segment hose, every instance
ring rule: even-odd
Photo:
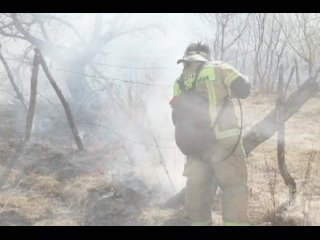
[[[239,98],[237,98],[238,106],[239,104],[240,114],[240,132],[236,143],[232,150],[223,158],[219,161],[223,161],[228,158],[234,153],[238,146],[241,140],[243,131],[243,114],[241,102]]]

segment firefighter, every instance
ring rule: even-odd
[[[245,99],[250,93],[250,84],[244,75],[230,65],[224,62],[211,60],[211,55],[209,46],[201,42],[188,44],[183,57],[176,62],[184,64],[181,76],[174,83],[173,97],[170,102],[172,109],[172,120],[175,127],[175,139],[179,148],[186,156],[186,162],[183,174],[187,179],[186,185],[185,204],[186,213],[191,225],[212,225],[212,193],[214,178],[222,191],[222,212],[224,225],[249,225],[249,220],[247,214],[247,206],[248,200],[247,191],[247,171],[245,163],[245,155],[241,140],[241,132],[231,98]]]

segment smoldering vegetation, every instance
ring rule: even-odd
[[[249,214],[254,225],[319,225],[318,205],[319,197],[318,167],[319,163],[319,96],[318,92],[319,54],[319,39],[317,30],[320,20],[320,14],[245,13],[241,14],[222,13],[210,14],[54,14],[0,13],[0,39],[2,60],[0,64],[1,93],[0,101],[0,176],[9,171],[0,191],[0,225],[187,225],[182,208],[164,208],[168,199],[177,194],[185,186],[185,179],[182,175],[185,158],[176,146],[169,102],[172,96],[173,81],[179,76],[181,68],[176,62],[189,42],[203,40],[211,46],[213,59],[226,61],[247,75],[253,86],[251,96],[243,101],[244,135],[252,133],[248,141],[254,147],[248,156]],[[275,123],[272,117],[262,125],[263,130],[251,131],[275,108],[280,65],[284,70],[286,111],[286,159],[288,170],[296,180],[298,195],[294,205],[284,211],[282,206],[287,200],[287,187],[283,182],[277,165]],[[41,65],[39,69],[36,102],[31,134],[14,166],[10,165],[25,134],[31,91],[30,85],[35,53],[34,49],[40,50],[51,74],[70,107],[76,129],[85,149],[79,150],[65,112],[65,107],[61,102]],[[217,190],[213,204],[215,225],[221,224],[221,191]],[[235,102],[235,109],[240,120],[240,113]]]

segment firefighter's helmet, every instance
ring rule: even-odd
[[[190,62],[193,61],[210,61],[211,59],[210,54],[211,56],[210,48],[208,45],[200,41],[198,42],[189,44],[186,49],[183,57],[177,61],[178,64],[184,61]]]

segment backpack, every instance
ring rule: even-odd
[[[182,78],[178,79],[178,83],[182,92],[177,98],[172,105],[172,114],[174,118],[175,128],[175,141],[181,152],[187,155],[198,155],[206,151],[213,146],[216,141],[216,136],[214,130],[214,128],[224,108],[225,101],[212,127],[211,125],[208,110],[207,100],[201,95],[194,91],[198,75],[203,65],[200,65],[197,69],[195,79],[191,88],[186,91]],[[207,118],[203,116],[209,116]]]

